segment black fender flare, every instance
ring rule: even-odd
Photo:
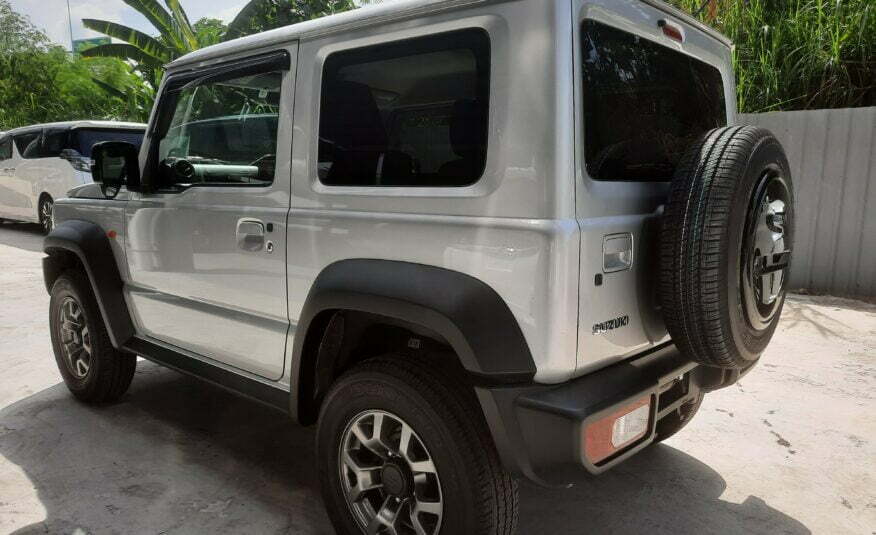
[[[302,364],[311,324],[320,313],[331,310],[352,310],[370,313],[418,325],[442,336],[458,356],[463,367],[476,382],[483,384],[515,384],[531,382],[536,368],[528,345],[516,319],[506,303],[495,290],[480,280],[463,273],[439,267],[400,261],[372,259],[347,259],[330,264],[317,276],[309,292],[298,321],[291,356],[292,391],[300,394],[303,377]],[[290,412],[298,420],[301,395],[292,395]]]
[[[55,227],[44,239],[44,251],[49,256],[43,257],[43,273],[47,290],[50,294],[54,282],[69,265],[66,255],[71,254],[75,256],[86,272],[105,324],[113,347],[120,350],[134,334],[134,328],[123,294],[123,282],[106,231],[94,223],[81,220],[67,220]]]

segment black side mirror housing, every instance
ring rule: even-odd
[[[92,177],[95,183],[100,183],[103,194],[108,198],[114,198],[123,184],[130,191],[140,191],[139,150],[135,145],[127,142],[115,141],[104,141],[94,145],[92,149],[92,158],[94,162],[92,168]]]

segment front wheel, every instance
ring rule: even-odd
[[[39,202],[38,209],[38,214],[39,222],[45,234],[49,234],[53,228],[54,223],[53,220],[53,199],[46,194]]]
[[[317,441],[321,485],[328,513],[339,534],[401,534],[431,535],[459,533],[493,535],[514,533],[517,521],[518,485],[502,467],[473,393],[463,388],[459,379],[434,367],[429,361],[402,357],[385,357],[365,362],[341,377],[332,387],[325,400],[321,411]]]
[[[52,286],[50,304],[50,335],[58,367],[68,389],[80,400],[93,403],[109,402],[120,398],[130,385],[136,366],[136,356],[116,351],[112,346],[97,304],[85,274],[72,270],[61,275]]]

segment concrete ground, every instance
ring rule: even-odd
[[[149,363],[141,362],[131,390],[119,403],[98,409],[78,403],[68,394],[55,367],[47,329],[48,298],[40,274],[40,235],[33,225],[0,225],[0,433],[0,533],[331,533],[314,478],[313,430],[296,427],[272,410]],[[789,300],[778,332],[760,366],[735,387],[709,395],[696,419],[677,436],[648,450],[614,470],[566,490],[546,490],[522,484],[521,534],[638,533],[876,534],[876,306],[848,300],[796,296]]]

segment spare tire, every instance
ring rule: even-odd
[[[677,167],[662,222],[660,266],[660,299],[665,323],[672,339],[683,354],[698,363],[725,368],[746,368],[758,359],[772,337],[780,317],[787,287],[793,238],[793,191],[787,158],[778,140],[768,130],[750,126],[720,128],[710,131],[688,149]]]

